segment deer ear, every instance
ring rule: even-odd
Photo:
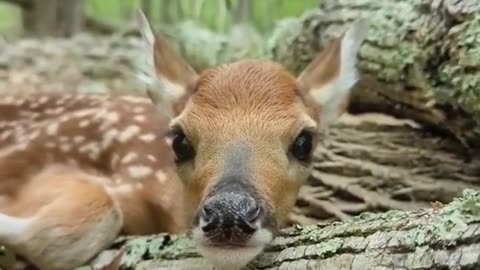
[[[345,110],[351,90],[358,79],[358,73],[356,68],[357,54],[366,35],[369,27],[368,23],[365,19],[361,19],[354,22],[343,35],[333,41],[320,53],[316,56],[313,60],[300,74],[297,79],[302,87],[307,90],[315,102],[320,108],[320,128],[326,128],[338,118]]]
[[[137,28],[141,32],[146,48],[146,52],[143,56],[143,68],[137,73],[139,78],[148,85],[147,95],[154,103],[171,117],[173,116],[173,112],[172,107],[174,103],[187,94],[189,88],[196,80],[197,74],[194,70],[167,42],[162,36],[154,33],[151,26],[143,12],[139,9],[135,10],[135,20]]]

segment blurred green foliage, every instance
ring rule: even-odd
[[[250,22],[261,32],[269,31],[273,26],[275,21],[282,18],[290,16],[300,16],[305,10],[318,7],[320,0],[301,0],[297,1],[287,0],[251,0],[252,6],[252,13],[250,17]],[[141,6],[141,0],[87,0],[87,12],[96,17],[104,18],[114,23],[124,22],[130,18],[134,8]],[[162,14],[168,14],[173,17],[176,16],[177,20],[191,19],[195,18],[196,8],[200,0],[152,0],[152,18],[153,23],[160,23],[165,22],[164,17],[162,21]],[[219,30],[219,17],[221,13],[221,7],[220,3],[226,1],[210,0],[204,0],[204,5],[200,16],[197,21],[203,25],[208,27],[213,30]],[[225,18],[226,25],[220,25],[223,29],[227,28],[231,23],[231,17],[227,15]],[[236,6],[239,0],[230,0],[232,6]]]
[[[225,10],[226,6],[220,4],[224,4],[228,1],[212,0],[203,0],[203,7],[198,18],[196,15],[199,4],[202,0],[151,0],[152,8],[150,12],[152,15],[151,19],[154,24],[158,24],[172,22],[176,22],[193,19],[201,26],[205,26],[217,32],[222,32],[227,31],[232,22],[232,16]],[[296,16],[300,16],[305,10],[318,7],[320,0],[251,0],[251,13],[249,17],[249,21],[257,31],[265,33],[271,31],[276,21],[285,17]],[[86,11],[89,15],[107,22],[120,25],[127,23],[131,20],[134,8],[141,6],[142,0],[86,0]],[[21,25],[20,12],[14,7],[0,1],[0,33],[7,35],[14,33],[18,33],[21,29]],[[236,6],[239,0],[230,0],[231,6]]]

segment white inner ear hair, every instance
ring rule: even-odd
[[[342,38],[340,52],[340,61],[339,74],[337,78],[323,86],[313,91],[313,94],[316,99],[322,106],[322,121],[320,128],[325,129],[338,117],[340,112],[338,110],[340,104],[352,88],[359,78],[357,68],[356,70],[357,55],[362,43],[366,36],[368,29],[368,22],[364,19],[360,19],[351,24]]]

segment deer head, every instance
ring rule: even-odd
[[[154,34],[149,23],[141,11],[137,10],[136,19],[147,46],[145,59],[149,67],[142,76],[150,83],[151,97],[161,110],[170,116],[170,131],[166,137],[174,152],[177,171],[186,188],[186,203],[192,209],[191,222],[191,235],[201,254],[218,267],[241,268],[257,256],[274,237],[276,230],[281,227],[295,203],[298,190],[310,174],[313,151],[321,139],[320,134],[343,112],[351,89],[358,77],[355,66],[357,53],[367,31],[367,23],[362,20],[357,21],[341,36],[324,49],[297,78],[280,65],[264,60],[245,60],[216,66],[197,73],[158,35]]]

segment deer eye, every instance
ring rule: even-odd
[[[184,162],[193,159],[194,155],[194,150],[193,148],[187,139],[183,131],[182,131],[178,129],[173,131],[172,131],[171,135],[173,140],[172,143],[172,147],[175,153],[176,158],[176,162]]]
[[[291,146],[291,147],[290,151],[293,156],[300,161],[306,161],[310,159],[313,147],[312,140],[312,134],[307,131],[302,131],[297,137]]]

